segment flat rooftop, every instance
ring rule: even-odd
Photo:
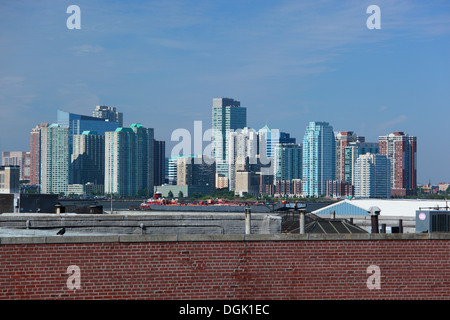
[[[0,239],[0,245],[35,244],[63,244],[86,243],[134,243],[138,242],[142,243],[151,242],[176,242],[199,241],[209,242],[218,241],[226,242],[235,241],[328,241],[392,241],[396,240],[413,241],[446,241],[450,240],[450,233],[431,233],[409,234],[372,234],[368,233],[350,234],[249,234],[221,235],[196,235],[184,234],[162,235],[70,235],[67,233],[62,236],[50,236],[44,235],[38,236],[24,233],[13,236],[8,236],[5,232]]]
[[[112,214],[37,213],[8,213],[0,214],[0,237],[48,236],[57,235],[58,230],[65,228],[65,236],[121,235],[135,234],[140,235],[201,234],[211,235],[224,234],[245,234],[245,213],[207,212],[164,212],[123,211]],[[264,213],[251,213],[251,229],[253,234],[274,234],[281,233],[281,218],[275,215]]]

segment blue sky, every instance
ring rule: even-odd
[[[229,97],[239,100],[248,112],[248,126],[258,129],[266,125],[288,132],[301,141],[308,121],[328,121],[336,131],[353,131],[376,143],[378,136],[399,130],[418,137],[418,183],[450,181],[450,1],[274,1],[249,0],[137,1],[36,1],[2,0],[0,4],[0,151],[29,151],[29,132],[38,123],[56,121],[56,109],[89,115],[97,104],[114,106],[124,113],[125,126],[137,122],[155,129],[156,138],[170,142],[171,133],[178,128],[193,130],[194,121],[203,120],[205,131],[211,124],[211,106],[213,97]],[[66,28],[67,7],[74,4],[81,8],[81,30],[70,30]],[[366,27],[367,7],[374,4],[381,8],[381,30],[370,30]]]

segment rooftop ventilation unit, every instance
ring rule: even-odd
[[[416,211],[416,233],[431,232],[450,232],[450,211],[446,210],[439,210],[435,208],[430,208],[426,209],[421,209]]]

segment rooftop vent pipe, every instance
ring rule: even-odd
[[[251,209],[249,208],[245,208],[245,234],[251,234]]]
[[[299,221],[299,226],[300,224],[299,230],[300,234],[304,234],[305,232],[305,212],[304,210],[300,210]]]
[[[379,233],[378,218],[379,214],[380,216],[381,209],[378,207],[374,206],[369,208],[369,211],[368,211],[371,216],[371,225],[372,233]]]

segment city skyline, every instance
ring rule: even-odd
[[[2,115],[0,134],[0,151],[30,151],[30,129],[43,122],[55,123],[58,108],[72,113],[90,115],[95,106],[104,105],[115,107],[124,114],[124,127],[136,122],[155,129],[155,138],[170,143],[170,135],[177,127],[190,129],[195,121],[211,122],[210,109],[212,97],[227,97],[238,99],[247,110],[247,126],[258,130],[266,125],[287,132],[301,142],[306,125],[312,121],[328,122],[336,132],[352,131],[372,142],[378,141],[378,137],[399,131],[418,137],[417,183],[450,181],[448,138],[446,119],[450,116],[448,105],[450,91],[448,54],[450,50],[450,4],[436,1],[426,4],[416,1],[352,1],[341,3],[327,1],[298,3],[294,1],[205,2],[138,2],[130,4],[79,1],[75,3],[61,2],[4,1],[0,5],[0,42],[3,49],[0,55],[0,108]],[[66,9],[71,3],[81,7],[81,30],[69,30],[66,26]],[[381,9],[381,30],[368,30],[366,7],[376,3]]]

